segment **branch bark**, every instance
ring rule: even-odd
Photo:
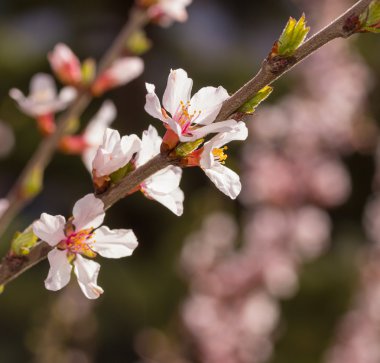
[[[227,119],[232,116],[241,106],[258,92],[263,87],[272,83],[301,61],[318,49],[332,40],[341,37],[346,38],[353,34],[353,30],[346,26],[352,18],[361,14],[368,6],[372,0],[360,0],[352,7],[326,27],[310,38],[297,50],[292,58],[292,62],[287,63],[281,68],[265,59],[260,70],[253,78],[224,102],[221,110],[216,120],[219,121]],[[109,208],[116,202],[124,197],[143,181],[151,175],[175,162],[165,155],[158,155],[128,175],[119,183],[111,188],[106,192],[98,196],[105,204],[105,209]],[[34,265],[46,257],[51,248],[41,241],[27,256],[5,257],[0,266],[0,285],[4,285],[9,282]],[[113,58],[110,56],[109,61]]]

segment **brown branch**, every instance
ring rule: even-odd
[[[278,64],[274,64],[267,60],[264,60],[263,64],[257,75],[222,104],[223,106],[217,118],[218,121],[231,117],[243,104],[257,93],[263,87],[273,82],[284,74],[296,64],[333,39],[341,37],[345,38],[353,34],[354,30],[347,27],[353,17],[359,15],[365,10],[372,0],[360,0],[355,5],[325,28],[307,40],[295,53],[290,62],[281,63],[282,69]],[[105,204],[105,209],[109,208],[116,202],[124,197],[144,180],[158,171],[175,162],[165,155],[158,155],[131,173],[118,184],[114,186],[103,194],[98,196]],[[47,254],[51,248],[44,243],[39,243],[32,251],[29,255],[21,257],[5,257],[0,267],[0,285],[4,285],[46,257]],[[14,258],[18,263],[12,262]]]
[[[92,99],[92,95],[87,91],[82,91],[68,109],[58,118],[56,130],[52,135],[42,141],[38,148],[25,167],[23,171],[11,190],[6,197],[9,202],[10,207],[8,208],[0,219],[0,237],[13,219],[24,206],[32,200],[24,196],[22,192],[22,187],[29,178],[35,169],[37,168],[43,172],[51,160],[54,154],[61,137],[64,135],[71,120],[77,118],[81,115]],[[113,43],[100,62],[98,71],[98,75],[108,68],[112,63],[116,59],[121,55],[126,46],[126,42],[135,31],[145,26],[148,22],[148,18],[145,12],[137,8],[133,8],[130,14],[129,19]]]

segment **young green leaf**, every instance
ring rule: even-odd
[[[359,18],[360,24],[360,32],[367,32],[380,33],[380,2],[379,0],[375,0],[370,3],[370,4],[366,11],[365,11],[361,14]]]
[[[21,186],[21,193],[24,198],[32,198],[40,192],[42,188],[43,184],[43,172],[41,167],[39,166],[35,166],[31,171]]]
[[[188,155],[199,147],[204,141],[204,139],[202,138],[191,142],[189,142],[183,143],[176,147],[175,152],[176,155],[182,157],[184,157]]]
[[[243,113],[246,114],[252,114],[259,105],[262,102],[269,97],[270,94],[272,93],[273,89],[271,86],[265,86],[265,87],[255,94],[255,96],[249,100],[240,107],[238,111]]]
[[[285,27],[279,39],[276,43],[272,51],[273,56],[280,55],[278,56],[288,57],[292,56],[297,48],[303,43],[310,29],[311,28],[306,26],[306,21],[304,13],[298,21],[291,17]]]
[[[26,255],[29,254],[31,248],[34,247],[38,239],[36,235],[34,235],[32,228],[28,228],[23,232],[17,232],[14,237],[11,243],[11,249],[14,254],[18,256]]]

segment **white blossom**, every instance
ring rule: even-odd
[[[182,169],[175,166],[168,166],[149,177],[140,185],[140,189],[147,197],[157,201],[166,207],[179,217],[183,212],[183,206],[184,194],[179,185],[182,174]],[[159,153],[162,139],[158,134],[156,129],[150,125],[148,129],[143,133],[141,147],[136,157],[135,166],[138,167],[144,164]]]
[[[134,134],[127,136],[120,137],[119,131],[107,128],[103,138],[103,143],[98,149],[92,164],[93,174],[97,177],[107,176],[128,164],[128,163],[136,152],[140,150],[141,140]]]
[[[166,89],[163,96],[163,103],[164,109],[161,108],[160,102],[155,92],[155,85],[146,83],[147,91],[145,109],[150,115],[162,121],[178,136],[179,140],[183,142],[196,140],[205,136],[210,133],[215,133],[226,132],[232,129],[238,123],[234,120],[229,120],[213,123],[215,120],[222,106],[223,101],[229,97],[227,91],[222,87],[206,87],[202,88],[191,97],[191,92],[193,81],[188,77],[186,72],[183,69],[171,70],[169,75]]]
[[[186,9],[187,6],[191,4],[192,0],[158,0],[155,4],[151,5],[148,9],[148,14],[151,18],[156,19],[161,26],[167,26],[171,25],[173,21],[184,22],[187,20],[188,16]]]
[[[223,165],[227,156],[224,151],[228,148],[225,145],[231,141],[236,140],[245,140],[248,135],[248,130],[244,122],[239,122],[231,131],[218,134],[204,144],[204,148],[200,158],[200,166],[213,183],[215,184],[217,188],[232,199],[235,199],[241,191],[241,185],[239,176],[233,171]]]
[[[76,202],[73,209],[73,219],[67,222],[63,216],[59,215],[54,216],[43,213],[38,221],[33,223],[33,230],[36,236],[54,248],[49,252],[48,257],[50,268],[48,275],[45,281],[45,287],[50,290],[56,291],[67,285],[70,280],[71,272],[73,268],[81,289],[87,298],[94,299],[99,297],[103,290],[97,283],[97,279],[100,267],[98,263],[87,258],[94,258],[97,254],[109,258],[118,258],[130,256],[138,245],[136,237],[132,230],[120,229],[111,230],[105,226],[98,228],[103,222],[105,215],[103,202],[92,194],[88,194]]]
[[[73,101],[77,94],[77,91],[72,87],[63,87],[58,95],[53,77],[47,74],[39,73],[34,75],[30,83],[30,91],[28,96],[26,96],[18,89],[14,88],[10,90],[9,94],[18,104],[19,108],[26,114],[32,117],[36,118],[47,115],[53,114],[64,109]]]

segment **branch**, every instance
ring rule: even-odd
[[[282,76],[297,64],[327,43],[336,38],[346,38],[353,34],[355,29],[350,27],[350,20],[359,15],[368,7],[372,0],[360,0],[343,14],[323,29],[311,37],[298,48],[295,53],[290,59],[282,58],[282,60],[288,60],[281,63],[271,62],[266,59],[263,62],[261,68],[255,76],[223,103],[223,106],[215,121],[220,121],[228,119],[232,115],[246,102],[251,98],[265,86],[269,85]]]
[[[77,118],[81,115],[92,99],[92,95],[86,90],[79,93],[76,99],[66,111],[57,119],[57,127],[54,133],[42,141],[38,148],[27,164],[13,187],[6,197],[9,202],[9,207],[0,219],[0,236],[3,234],[7,227],[18,213],[31,199],[22,195],[22,185],[29,179],[33,172],[37,168],[43,172],[51,160],[61,138],[65,133],[69,124],[72,119]],[[148,18],[145,12],[133,7],[129,19],[113,43],[100,62],[98,71],[98,75],[107,69],[111,65],[114,60],[118,58],[125,48],[127,41],[136,30],[141,28],[148,23]]]
[[[292,62],[282,64],[282,68],[279,69],[278,65],[265,60],[256,76],[224,102],[221,110],[216,121],[224,120],[232,116],[243,104],[257,93],[261,89],[265,86],[273,82],[284,74],[295,65],[321,47],[333,39],[341,37],[346,38],[354,33],[354,29],[350,29],[347,25],[352,18],[359,15],[365,10],[372,0],[360,0],[351,8],[325,28],[316,34],[299,47],[292,58]],[[175,160],[170,159],[167,155],[158,155],[128,175],[119,183],[110,188],[108,191],[98,196],[105,204],[105,209],[109,209],[112,205],[132,191],[147,178],[162,169],[170,165],[175,164]],[[44,259],[51,248],[41,241],[27,256],[23,256],[5,257],[0,266],[0,285],[4,285],[9,282],[34,265]]]

